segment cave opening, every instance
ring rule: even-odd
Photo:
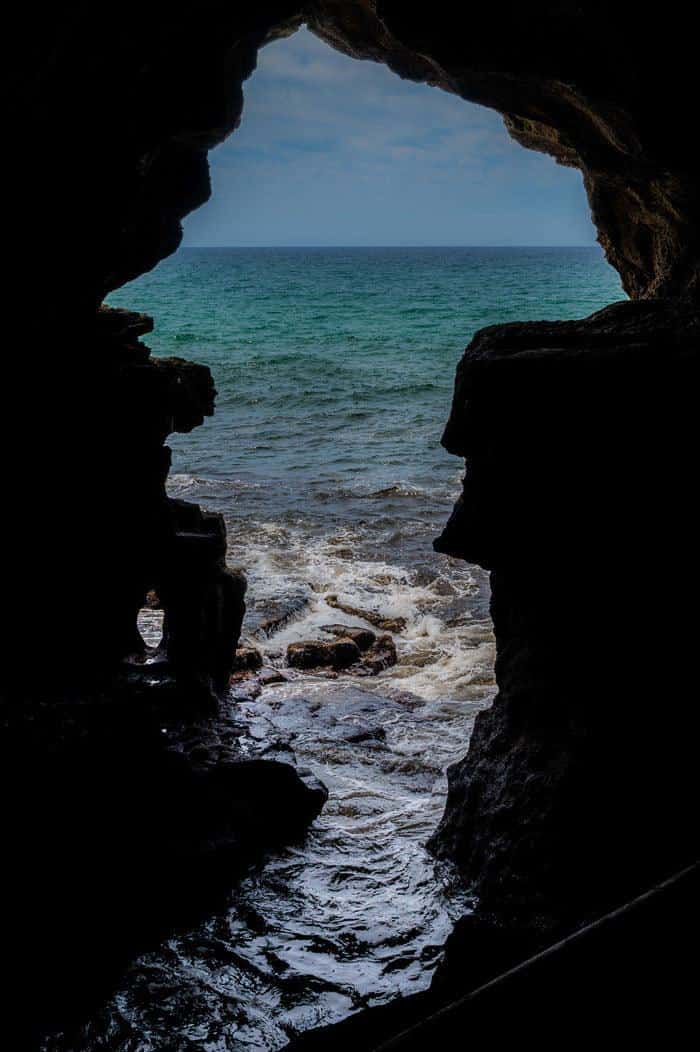
[[[242,128],[211,155],[213,200],[186,220],[184,248],[108,298],[110,304],[153,313],[157,326],[147,341],[156,356],[190,355],[211,370],[218,393],[215,415],[201,426],[168,440],[174,455],[167,493],[225,515],[229,566],[243,568],[248,578],[247,613],[229,698],[245,718],[264,730],[272,756],[288,747],[326,783],[331,797],[303,847],[285,851],[244,883],[225,915],[178,939],[146,961],[149,981],[175,965],[175,996],[141,998],[138,971],[120,993],[131,1026],[173,1033],[200,1010],[201,987],[190,980],[191,961],[207,975],[206,1012],[277,1047],[287,1033],[426,986],[454,921],[472,907],[469,892],[451,867],[424,850],[444,807],[444,769],[463,755],[475,715],[494,698],[494,650],[487,573],[431,549],[459,493],[461,464],[439,448],[459,354],[476,329],[510,320],[581,317],[621,297],[619,280],[596,246],[579,175],[514,145],[494,113],[338,54],[304,30],[264,48],[249,84]],[[230,964],[223,983],[206,957],[206,943],[221,924],[235,940],[242,964]],[[234,1024],[225,1000],[230,983],[251,988]],[[153,605],[139,614],[140,633],[149,646],[157,645]],[[473,193],[476,203],[462,217],[459,203]],[[406,217],[418,213],[421,220],[405,231]],[[251,987],[246,968],[260,977]]]
[[[213,198],[185,220],[185,246],[150,272],[109,296],[109,304],[152,312],[157,326],[147,340],[156,356],[192,354],[211,370],[218,391],[215,415],[186,435],[173,435],[169,493],[226,515],[230,565],[244,567],[249,579],[246,644],[262,648],[265,660],[284,665],[286,648],[312,636],[331,642],[326,625],[372,628],[372,619],[409,623],[415,639],[399,638],[397,675],[405,689],[456,690],[461,642],[478,654],[478,645],[458,631],[477,611],[479,645],[488,619],[485,575],[431,552],[431,540],[440,533],[459,488],[460,464],[438,447],[459,355],[476,328],[513,319],[582,316],[620,297],[619,279],[598,250],[579,175],[511,141],[498,114],[425,85],[402,80],[384,66],[350,59],[304,29],[264,47],[248,86],[242,127],[210,155]],[[488,658],[460,677],[466,691],[490,679]],[[456,594],[479,594],[473,610],[457,608]],[[370,614],[370,621],[342,613],[342,606]]]
[[[407,5],[393,0],[268,0],[252,5],[59,6],[44,20],[25,4],[8,52],[13,154],[5,225],[12,310],[7,311],[5,553],[21,584],[7,592],[1,750],[7,816],[3,938],[11,968],[3,1033],[10,1045],[54,1052],[164,1048],[368,1048],[453,1046],[447,1029],[495,1043],[568,1034],[573,1019],[590,1034],[688,1031],[696,870],[681,872],[697,855],[696,787],[697,513],[698,261],[693,34],[684,32],[681,5],[650,21],[626,4]],[[538,151],[581,172],[602,249],[620,275],[628,301],[594,247],[545,249],[559,199],[552,165]],[[519,218],[539,218],[532,248],[461,249],[492,238],[460,227],[472,200],[525,244]],[[552,180],[517,178],[509,212],[497,158],[460,98],[494,109],[522,151],[503,138],[503,168]],[[352,80],[379,72],[420,118],[406,129],[398,96],[380,135],[369,131],[383,95]],[[377,60],[409,82],[360,62],[333,71],[296,30],[303,21],[345,56]],[[147,652],[147,591],[156,591],[167,625],[162,653]],[[362,196],[373,167],[358,159],[389,147],[382,194]],[[278,71],[269,98],[254,98],[269,59]],[[435,108],[450,98],[463,116],[443,125]],[[428,208],[414,194],[419,173],[431,171]],[[176,253],[185,218],[202,237]],[[337,239],[314,248],[314,215]],[[310,97],[294,82],[302,67],[313,71]],[[461,459],[468,469],[447,526]],[[458,147],[439,172],[434,161],[451,141]],[[439,450],[456,365],[455,396]],[[491,157],[479,187],[479,154]]]
[[[146,602],[140,609],[137,615],[137,628],[147,652],[154,652],[160,649],[164,641],[164,620],[165,614],[159,599],[155,591],[150,591],[146,597]]]

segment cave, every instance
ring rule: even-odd
[[[9,122],[14,151],[6,220],[13,343],[5,375],[6,547],[21,583],[7,586],[2,698],[6,865],[5,954],[12,966],[6,1026],[13,1047],[40,1047],[42,1035],[88,1018],[135,955],[212,910],[259,852],[302,835],[324,806],[327,791],[311,774],[276,757],[241,756],[236,715],[222,714],[219,698],[231,675],[245,607],[245,577],[225,567],[226,535],[221,516],[167,495],[168,434],[191,431],[214,411],[214,384],[207,368],[179,358],[155,359],[144,342],[153,324],[148,315],[104,306],[105,298],[176,250],[183,219],[210,195],[207,153],[236,127],[259,48],[305,25],[332,47],[498,111],[515,141],[581,170],[600,244],[630,297],[580,320],[512,322],[477,332],[459,366],[443,445],[467,464],[463,490],[435,548],[490,573],[498,696],[479,716],[465,758],[450,769],[448,801],[430,850],[460,867],[477,896],[478,909],[456,927],[430,990],[297,1039],[294,1047],[425,1048],[430,1040],[452,1048],[454,1026],[481,1038],[522,1033],[546,1043],[587,1004],[582,1032],[609,1025],[616,1034],[681,1033],[690,1016],[689,951],[696,876],[694,650],[696,627],[695,399],[698,331],[697,160],[688,133],[693,99],[691,38],[675,3],[652,23],[628,3],[507,4],[488,12],[439,2],[428,8],[385,0],[237,5],[207,1],[191,12],[125,4],[117,16],[64,3],[41,19],[19,12],[9,64],[16,97]],[[161,660],[144,662],[138,619],[151,593],[165,612]]]

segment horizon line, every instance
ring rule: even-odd
[[[256,244],[209,245],[205,244],[181,244],[178,249],[300,249],[350,249],[354,248],[363,249],[388,249],[438,248],[473,249],[510,249],[514,248],[531,249],[602,248],[597,241],[587,243],[555,244],[456,244],[340,244],[274,244],[270,243]]]

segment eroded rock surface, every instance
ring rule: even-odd
[[[620,305],[585,322],[497,327],[479,334],[460,371],[447,445],[469,463],[464,495],[441,541],[442,549],[492,568],[500,699],[480,718],[468,759],[452,771],[450,801],[434,849],[455,856],[491,907],[546,917],[580,914],[686,856],[693,837],[697,534],[693,487],[697,471],[696,429],[699,176],[695,138],[696,46],[684,4],[668,2],[657,18],[639,17],[638,5],[577,2],[490,5],[407,4],[394,0],[284,0],[238,5],[205,2],[194,9],[125,3],[118,10],[72,3],[13,11],[6,59],[13,104],[5,132],[13,150],[3,234],[8,262],[2,423],[6,493],[1,546],[7,562],[2,687],[9,704],[47,683],[89,693],[112,679],[126,656],[143,651],[135,620],[149,590],[156,589],[166,610],[167,642],[162,679],[169,701],[189,705],[192,720],[229,674],[242,614],[243,581],[224,570],[224,534],[218,518],[166,500],[167,434],[196,426],[212,409],[213,385],[207,371],[177,359],[153,361],[141,341],[152,323],[145,315],[99,309],[105,294],[155,265],[181,243],[181,220],[210,196],[207,152],[237,127],[259,47],[307,22],[334,47],[499,110],[516,140],[581,169],[601,243],[636,304]],[[179,784],[178,763],[167,751],[152,765],[153,730],[134,725],[103,749],[89,729],[104,710],[98,706],[75,718],[87,747],[58,797],[35,728],[22,748],[9,736],[6,799],[21,800],[9,819],[30,862],[30,889],[41,904],[46,871],[56,880],[59,856],[87,865],[77,884],[63,881],[70,903],[86,888],[100,904],[100,878],[113,866],[128,887],[134,875],[125,839],[153,855],[179,827],[183,816],[157,788]],[[210,783],[189,769],[179,782],[187,841],[209,838]],[[61,911],[41,910],[48,924],[26,964],[15,957],[17,977],[38,960],[57,963],[33,984],[37,1002],[61,971]],[[155,902],[189,872],[168,849],[144,902]],[[97,816],[87,840],[60,824],[75,802]],[[130,826],[140,799],[150,800],[134,831]],[[102,602],[86,617],[87,596]]]
[[[351,639],[346,637],[337,639],[331,642],[311,640],[297,642],[289,645],[287,652],[287,659],[290,666],[294,668],[307,669],[328,666],[338,669],[347,668],[360,660],[361,652],[356,643]]]
[[[618,303],[580,322],[500,325],[477,333],[458,370],[453,408],[444,441],[450,451],[466,458],[465,488],[437,548],[491,569],[499,694],[492,708],[478,715],[467,758],[451,769],[447,812],[431,844],[437,853],[456,859],[479,892],[483,907],[557,924],[596,910],[637,891],[693,857],[698,845],[692,814],[697,717],[686,692],[694,677],[695,601],[699,579],[696,549],[698,513],[691,486],[696,454],[695,402],[699,371],[697,310],[686,303]]]
[[[613,1026],[625,1034],[653,1026],[663,1033],[688,1017],[693,1001],[678,950],[697,938],[689,904],[697,894],[697,872],[649,916],[623,923],[619,940],[603,930],[584,960],[566,956],[541,978],[536,970],[489,997],[482,1013],[462,1000],[477,989],[693,861],[699,849],[695,817],[697,713],[689,687],[695,677],[698,513],[691,486],[697,452],[695,401],[700,367],[697,310],[690,302],[618,303],[585,320],[494,326],[477,334],[459,366],[445,445],[467,462],[464,490],[437,548],[491,569],[499,696],[477,716],[467,756],[450,769],[446,812],[429,846],[438,856],[456,861],[477,895],[476,912],[457,922],[429,990],[351,1016],[292,1040],[288,1050],[354,1050],[452,1048],[455,1035],[469,1034],[484,1042],[531,1038],[554,1048],[579,1012],[593,1030]]]
[[[331,607],[342,611],[350,616],[356,617],[366,621],[370,624],[384,632],[402,632],[406,627],[406,620],[402,618],[387,618],[371,610],[359,608],[343,602],[334,595],[325,595],[325,602]]]
[[[36,26],[33,13],[13,12],[19,25],[9,73],[15,104],[7,134],[18,162],[12,166],[5,241],[13,255],[8,287],[13,310],[6,317],[9,333],[4,411],[5,447],[20,451],[7,464],[7,486],[18,512],[4,521],[4,546],[32,577],[7,600],[16,611],[5,637],[20,669],[29,664],[85,680],[88,654],[98,675],[131,648],[134,614],[163,535],[162,483],[169,464],[162,437],[175,427],[186,431],[211,410],[211,383],[195,365],[149,361],[138,341],[151,324],[145,317],[98,310],[106,293],[155,265],[180,244],[182,219],[210,196],[207,152],[235,129],[243,111],[243,82],[254,70],[258,48],[307,22],[311,30],[350,55],[385,62],[401,76],[422,80],[502,112],[510,131],[520,142],[582,169],[601,243],[632,297],[698,295],[698,164],[693,136],[694,62],[692,34],[682,34],[684,5],[666,5],[663,19],[643,20],[627,1],[601,13],[597,3],[542,5],[503,4],[493,10],[451,4],[407,5],[391,0],[272,0],[252,5],[200,4],[195,11],[125,4],[116,20],[110,12],[60,4]],[[53,559],[39,559],[45,543],[43,523],[33,511],[40,490],[44,506],[70,509],[52,531]],[[100,619],[86,625],[81,615],[82,594],[98,585],[107,600]],[[23,626],[34,616],[38,593],[47,626],[39,653],[33,654]],[[46,156],[66,158],[45,179]],[[41,290],[33,278],[41,251]],[[37,461],[28,450],[44,448],[47,459]],[[70,656],[81,647],[80,669]]]
[[[331,640],[309,640],[292,643],[287,647],[287,660],[290,667],[305,670],[329,668],[351,672],[355,675],[375,675],[396,664],[397,660],[396,646],[391,635],[385,634],[379,637],[367,630],[339,625],[324,626],[324,631],[335,637]]]
[[[230,6],[207,2],[192,10],[124,5],[118,20],[96,10],[88,16],[73,5],[63,5],[42,20],[41,33],[21,32],[16,74],[18,104],[14,132],[23,160],[16,170],[17,219],[9,217],[24,259],[33,261],[33,246],[42,241],[55,288],[43,289],[59,303],[97,303],[107,291],[144,272],[179,245],[181,219],[210,195],[207,152],[238,126],[243,108],[242,82],[254,71],[258,47],[307,23],[313,32],[348,54],[385,63],[402,76],[429,83],[501,112],[512,135],[526,147],[550,153],[561,163],[581,168],[603,246],[632,296],[674,295],[697,290],[698,163],[692,135],[694,48],[691,34],[682,33],[686,8],[678,2],[666,6],[663,19],[643,20],[629,0],[603,10],[594,0],[527,6],[507,1],[492,9],[441,2],[427,6],[391,0],[271,0]],[[48,188],[36,160],[59,148],[61,156],[81,158],[81,180],[70,164],[58,167]],[[32,211],[19,207],[19,201],[33,201]]]
[[[167,681],[156,687],[145,673],[139,690],[130,674],[105,695],[70,699],[50,697],[3,711],[0,741],[0,771],[5,802],[3,946],[14,967],[5,984],[4,1032],[11,1048],[34,1048],[42,1031],[69,1026],[95,1008],[133,957],[155,946],[175,928],[193,923],[223,903],[232,883],[266,849],[300,838],[325,803],[327,791],[309,771],[295,768],[292,751],[255,734],[230,705],[213,716],[199,711]]]

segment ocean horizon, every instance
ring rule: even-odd
[[[282,1048],[290,1034],[427,986],[454,921],[470,909],[470,898],[449,864],[437,862],[424,848],[445,807],[445,768],[462,756],[476,715],[495,695],[493,640],[487,573],[432,549],[459,493],[464,464],[440,447],[441,434],[449,413],[455,367],[476,329],[499,322],[583,317],[624,296],[617,277],[596,245],[573,247],[453,247],[184,247],[149,273],[109,297],[110,304],[151,313],[156,328],[146,339],[155,355],[179,355],[209,365],[218,391],[216,414],[189,435],[173,435],[169,493],[222,513],[227,524],[229,565],[243,568],[249,581],[243,637],[282,678],[259,697],[234,696],[235,712],[286,748],[329,787],[330,799],[302,845],[279,852],[238,886],[225,913],[149,955],[130,972],[103,1021],[175,1045],[181,1023],[204,1009],[246,1047]],[[289,671],[285,651],[295,641],[328,638],[328,626],[373,627],[363,615],[395,622],[396,665],[372,677]],[[155,643],[159,627],[146,612],[140,626],[147,641]],[[213,944],[236,947],[222,968]],[[166,1010],[143,988],[167,990]]]
[[[315,248],[328,250],[359,249],[400,249],[404,250],[419,249],[463,249],[467,250],[494,249],[512,250],[523,249],[555,250],[562,249],[596,249],[602,254],[603,250],[597,242],[581,244],[572,243],[568,244],[525,244],[497,244],[428,243],[422,244],[414,243],[358,244],[346,243],[348,244],[293,243],[285,244],[281,243],[237,244],[190,244],[182,242],[175,254],[192,249],[216,250],[220,249],[227,250],[266,248],[273,249],[311,249]]]
[[[184,247],[137,280],[109,296],[109,303],[151,313],[156,326],[147,339],[154,355],[184,355],[210,367],[218,393],[215,415],[190,434],[170,436],[173,459],[169,491],[225,514],[231,564],[244,568],[249,578],[247,632],[252,632],[282,602],[312,597],[326,573],[347,581],[346,603],[382,606],[383,613],[417,622],[427,614],[434,619],[431,660],[412,664],[410,643],[400,640],[401,663],[388,677],[431,696],[458,694],[473,673],[458,657],[463,640],[444,624],[458,615],[452,599],[425,598],[435,580],[447,591],[462,592],[471,568],[433,553],[432,542],[448,517],[460,487],[463,463],[445,452],[439,441],[450,410],[454,372],[466,345],[479,328],[499,322],[582,317],[624,296],[619,279],[597,245],[567,247],[335,246]],[[314,632],[329,612],[311,603],[305,615],[295,617],[292,637]],[[405,582],[392,601],[377,592],[372,568],[376,562],[380,575]]]

